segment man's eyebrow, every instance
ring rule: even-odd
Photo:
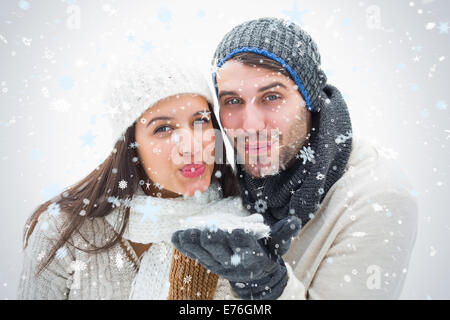
[[[226,95],[239,95],[236,92],[232,91],[221,91],[218,96],[218,100],[219,99],[222,97]]]
[[[148,122],[146,127],[148,127],[152,122],[160,120],[169,120],[173,119],[173,117],[161,116],[160,117],[156,117],[151,120]]]
[[[264,87],[260,87],[262,88],[258,89],[258,92],[262,92],[267,90],[278,86],[283,88],[286,89],[288,88],[282,83],[280,82],[275,82],[271,84]],[[233,91],[221,91],[220,93],[219,91],[218,99],[226,95],[240,95]]]
[[[262,87],[257,91],[260,92],[265,91],[272,88],[279,86],[286,89],[288,88],[283,84],[280,82],[275,82],[271,84],[264,87]]]

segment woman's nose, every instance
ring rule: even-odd
[[[248,103],[244,108],[242,127],[242,129],[247,130],[254,130],[256,131],[264,129],[266,125],[265,126],[264,116],[261,110],[260,110],[252,103]]]
[[[188,158],[192,162],[202,161],[201,155],[202,153],[202,132],[194,132],[194,130],[183,130],[182,135],[177,143],[178,145],[179,154],[184,157]]]

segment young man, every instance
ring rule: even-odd
[[[309,35],[296,24],[275,18],[261,18],[238,25],[226,35],[218,46],[214,58],[214,78],[220,109],[220,122],[235,149],[240,190],[244,206],[253,213],[260,213],[273,230],[266,241],[252,239],[251,235],[235,231],[231,234],[205,235],[198,233],[198,238],[189,238],[186,230],[178,245],[211,269],[228,279],[237,297],[244,299],[394,299],[399,297],[404,283],[412,249],[416,240],[418,208],[417,201],[411,194],[412,186],[396,164],[382,157],[376,148],[360,137],[354,137],[348,109],[338,89],[327,83],[327,77],[321,69],[318,48]]]

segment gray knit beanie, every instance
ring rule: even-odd
[[[278,18],[261,18],[259,19],[245,22],[235,27],[229,32],[225,36],[218,46],[214,55],[213,64],[214,70],[218,70],[224,63],[235,55],[242,52],[252,52],[270,58],[279,63],[282,67],[286,69],[297,86],[302,96],[306,103],[307,109],[312,112],[319,112],[326,100],[326,95],[322,93],[327,81],[327,77],[320,67],[321,61],[320,55],[317,46],[310,36],[296,24],[290,21]],[[217,93],[216,72],[214,72],[213,79]]]

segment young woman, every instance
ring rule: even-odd
[[[152,57],[121,68],[112,78],[108,91],[109,114],[114,130],[119,136],[110,155],[86,177],[40,207],[28,218],[24,233],[24,262],[17,299],[220,299],[233,298],[227,281],[210,272],[199,264],[179,253],[170,242],[173,232],[190,227],[205,228],[225,226],[229,229],[246,228],[261,237],[269,232],[261,215],[249,215],[242,207],[233,173],[228,165],[224,164],[225,151],[218,132],[219,126],[212,111],[212,100],[208,83],[199,70],[186,64],[185,60]]]

